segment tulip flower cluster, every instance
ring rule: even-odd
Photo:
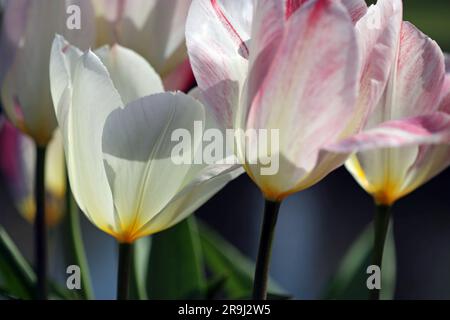
[[[363,0],[99,0],[43,1],[19,0],[8,2],[5,9],[2,33],[0,74],[2,103],[8,121],[0,124],[0,165],[19,211],[36,224],[36,247],[37,297],[46,298],[45,218],[50,226],[59,221],[73,194],[77,206],[96,227],[114,237],[119,245],[118,298],[128,298],[130,265],[136,240],[161,232],[180,223],[244,171],[261,191],[265,199],[265,209],[253,287],[253,299],[266,299],[271,249],[279,209],[283,200],[318,183],[334,170],[344,165],[362,188],[373,197],[376,206],[373,263],[381,268],[386,232],[391,219],[390,208],[395,202],[418,188],[450,165],[450,78],[441,47],[410,23],[404,21],[402,0],[380,0],[369,8]],[[197,122],[220,133],[226,131],[275,130],[261,154],[261,135],[234,135],[232,154],[224,153],[215,163],[179,162],[173,160],[174,132],[181,129],[194,136],[186,150],[192,159],[202,152],[203,140],[194,133]],[[76,5],[81,11],[80,29],[69,29],[66,23],[68,5]],[[266,173],[267,159],[278,159],[275,172]],[[376,300],[379,296],[378,288],[370,294]],[[234,163],[226,162],[229,157],[239,159]],[[195,83],[199,86],[187,94]]]

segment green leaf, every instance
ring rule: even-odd
[[[366,282],[369,275],[366,272],[368,266],[371,265],[371,259],[374,237],[373,223],[370,223],[352,245],[343,258],[337,272],[332,278],[326,289],[325,299],[367,299],[369,292],[366,285]],[[383,258],[381,281],[382,286],[380,298],[387,300],[392,299],[395,293],[396,263],[395,243],[393,233],[392,220],[391,220],[388,231],[385,244]]]
[[[167,230],[153,236],[151,247],[147,281],[147,291],[150,299],[177,299],[202,298],[206,287],[206,282],[203,268],[201,246],[199,240],[199,236],[195,218],[192,216],[173,227]]]
[[[72,195],[70,188],[68,188],[66,196],[67,214],[67,231],[69,252],[68,259],[70,259],[69,264],[74,264],[79,266],[81,270],[81,287],[80,294],[83,299],[92,300],[94,297],[92,285],[89,267],[84,247],[80,223],[80,215],[81,213]],[[69,183],[67,183],[68,187]]]
[[[36,277],[30,265],[22,255],[17,247],[4,229],[0,225],[0,280],[2,283],[2,288],[9,293],[9,295],[24,299],[32,299],[34,296],[34,284],[36,280]]]
[[[54,300],[81,300],[85,298],[82,292],[79,292],[79,290],[70,290],[63,286],[51,280],[48,281],[49,287],[49,299]]]
[[[253,287],[254,263],[249,259],[239,252],[236,248],[217,233],[204,224],[200,224],[200,237],[206,264],[210,272],[217,278],[225,278],[224,289],[227,299],[238,299],[251,297]],[[273,296],[281,296],[286,297],[285,291],[278,286],[273,280],[269,280],[269,294]]]

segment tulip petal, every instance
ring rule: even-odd
[[[192,164],[195,155],[200,146],[202,137],[195,134],[194,129],[194,121],[199,121],[205,125],[205,112],[203,107],[199,102],[188,96],[180,93],[163,93],[142,98],[112,113],[108,119],[103,134],[103,148],[109,180],[113,192],[113,196],[118,214],[121,218],[122,230],[122,241],[132,241],[137,237],[142,236],[141,228],[165,207],[190,180],[191,170],[199,170],[205,166]],[[190,152],[188,163],[175,163],[172,152],[179,142],[172,137],[176,131],[183,130],[189,137],[193,137],[194,141],[189,141],[186,152]],[[148,230],[159,231],[150,226]],[[176,217],[168,218],[171,222]],[[157,228],[165,228],[168,226],[160,226]]]
[[[365,16],[360,19],[356,25],[358,39],[360,43],[363,63],[361,71],[360,90],[357,104],[358,110],[349,131],[352,134],[356,132],[364,125],[367,120],[367,116],[370,115],[379,102],[392,71],[392,66],[397,56],[402,22],[402,4],[400,0],[379,0],[377,4],[370,7],[369,11]]]
[[[75,198],[82,211],[100,228],[106,232],[113,234],[117,230],[112,199],[112,195],[103,163],[102,142],[102,132],[106,119],[112,111],[123,106],[123,102],[109,77],[109,73],[98,57],[89,50],[79,60],[72,77],[72,86],[68,86],[70,98],[60,100],[56,106],[56,114],[64,135],[66,156],[71,187]],[[53,84],[55,79],[51,79]]]
[[[384,95],[370,118],[368,125],[369,128],[376,126],[384,121],[400,119],[430,113],[437,110],[445,74],[445,70],[444,57],[438,45],[432,40],[421,32],[410,23],[404,22],[401,29],[400,43],[400,47],[398,55],[398,62],[394,67]]]
[[[55,112],[58,111],[57,106],[63,97],[64,93],[71,83],[74,72],[80,57],[82,56],[82,51],[72,45],[62,36],[57,34],[54,39],[51,50],[50,67],[49,65],[51,93],[54,104]],[[68,107],[68,105],[63,105],[61,106]],[[66,115],[67,110],[63,111]],[[64,110],[59,110],[61,112]]]
[[[194,167],[189,171],[185,180],[185,185],[165,207],[138,230],[138,233],[142,235],[151,234],[168,228],[183,220],[202,205],[225,186],[229,182],[237,177],[244,172],[243,168],[239,165],[211,165],[199,171],[197,167]]]
[[[349,153],[362,152],[377,149],[394,148],[425,144],[429,144],[450,143],[450,115],[440,112],[435,113],[402,120],[394,120],[386,122],[372,129],[364,131],[351,137],[335,143],[328,145],[324,148],[329,151],[339,153]]]
[[[231,127],[235,109],[239,104],[239,97],[247,75],[248,63],[248,41],[250,37],[250,25],[253,9],[253,1],[229,0],[220,1],[216,0],[197,0],[192,3],[186,23],[186,42],[193,71],[199,87],[203,93],[205,104],[213,110],[219,123],[223,123],[225,127]]]
[[[413,191],[440,173],[450,165],[450,148],[448,144],[440,144],[436,145],[424,145],[420,147],[417,159],[409,169],[407,177],[403,183],[402,190],[405,195]]]
[[[446,70],[447,74],[450,73],[450,54],[446,53],[443,55],[445,56],[445,60]]]
[[[95,53],[101,60],[107,69],[114,84],[121,97],[125,105],[144,96],[164,91],[163,84],[159,76],[145,59],[133,51],[116,44],[111,47],[105,46],[95,51]]]
[[[363,0],[341,0],[342,4],[346,7],[354,23],[355,23],[365,15],[367,11],[367,5],[365,1]]]
[[[325,144],[335,140],[347,126],[354,108],[356,99],[359,62],[358,49],[353,25],[344,7],[336,1],[311,1],[295,12],[287,22],[285,34],[266,78],[252,104],[247,121],[247,128],[279,129],[280,139],[280,165],[281,171],[289,169],[289,173],[278,173],[286,179],[278,179],[258,177],[270,184],[278,180],[280,185],[275,189],[287,191],[298,187],[299,181],[315,166],[321,147]]]
[[[252,103],[254,97],[257,93],[268,72],[279,45],[283,36],[284,26],[283,8],[281,2],[277,2],[270,0],[264,0],[256,2],[253,16],[251,42],[250,43],[250,58],[249,73],[246,88],[246,100],[241,103],[241,107],[246,107]],[[243,119],[241,118],[245,112],[238,110],[235,120],[235,127],[241,127]]]
[[[285,18],[287,19],[297,10],[309,0],[286,0],[284,1],[285,9]]]
[[[367,5],[364,0],[341,0],[341,2],[347,9],[353,21],[356,22],[366,13],[367,9]],[[302,6],[310,0],[285,0],[285,15],[287,19],[297,10]]]
[[[442,93],[441,95],[442,99],[439,105],[438,110],[442,112],[444,112],[450,114],[450,76],[447,75],[443,87]]]

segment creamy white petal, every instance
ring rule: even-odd
[[[129,49],[118,45],[113,45],[112,47],[106,46],[95,51],[95,53],[101,60],[107,69],[112,80],[124,103],[125,104],[147,95],[164,91],[163,85],[161,79],[150,64],[141,56]]]
[[[108,117],[103,134],[103,152],[110,185],[113,191],[114,204],[120,220],[124,241],[131,241],[138,236],[138,231],[143,225],[164,208],[183,186],[186,176],[194,165],[190,163],[182,164],[175,163],[172,154],[173,149],[180,141],[176,140],[172,141],[172,136],[177,129],[183,130],[195,139],[184,152],[192,152],[188,160],[193,161],[194,153],[200,146],[202,136],[194,137],[194,121],[205,121],[204,107],[198,102],[190,97],[181,93],[161,93],[142,98],[131,103],[124,108],[116,110]]]
[[[103,127],[108,116],[113,110],[124,107],[121,99],[113,84],[105,67],[94,53],[89,51],[83,55],[79,61],[74,74],[72,84],[71,104],[68,108],[67,122],[60,122],[66,135],[65,151],[68,163],[69,175],[72,191],[81,209],[98,227],[107,232],[112,233],[117,229],[115,223],[112,196],[103,163],[102,142]]]
[[[199,171],[198,168],[194,168],[188,174],[184,182],[186,185],[170,201],[164,208],[147,222],[138,232],[142,234],[151,234],[168,228],[183,220],[197,209],[212,197],[219,191],[229,182],[237,177],[245,171],[240,165],[211,165]]]

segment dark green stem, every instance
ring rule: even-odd
[[[35,186],[35,197],[36,211],[34,224],[35,248],[35,259],[37,280],[36,289],[36,298],[40,300],[47,300],[47,282],[46,278],[47,268],[47,255],[45,207],[45,169],[46,147],[38,146],[37,144],[36,149]]]
[[[68,182],[67,184],[67,190],[66,201],[68,217],[68,226],[70,246],[73,260],[75,261],[75,264],[79,266],[81,271],[81,291],[83,298],[88,300],[93,299],[93,292],[90,275],[89,268],[83,243],[80,225],[80,212],[78,207],[73,197]]]
[[[261,232],[260,241],[257,260],[254,280],[253,293],[253,300],[267,300],[267,285],[268,281],[271,252],[272,243],[279,210],[281,202],[274,202],[269,200],[265,200],[265,206],[263,222]]]
[[[129,286],[131,266],[133,246],[129,243],[119,243],[119,263],[118,267],[117,288],[117,300],[128,300],[129,296]]]
[[[382,205],[376,205],[376,210],[374,220],[374,245],[372,257],[372,265],[378,265],[382,274],[382,261],[385,242],[390,220],[390,206]],[[379,300],[380,296],[380,290],[376,289],[371,289],[369,295],[369,300]]]

